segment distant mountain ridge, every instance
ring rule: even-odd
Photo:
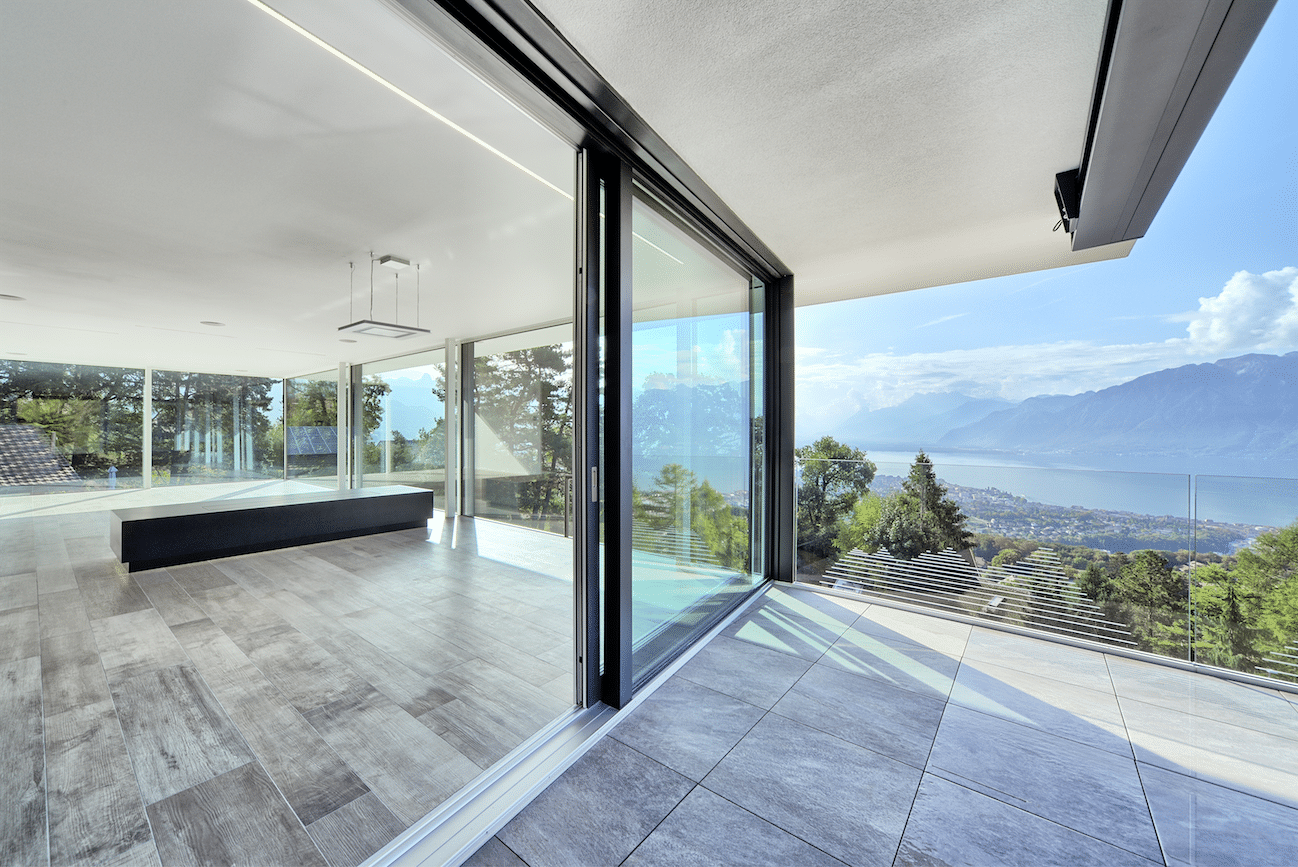
[[[1298,351],[1282,355],[1251,354],[1157,371],[1105,389],[1076,395],[1035,397],[949,430],[935,442],[941,448],[1057,453],[1081,453],[1224,455],[1292,459],[1298,456]]]
[[[839,425],[840,434],[835,437],[851,445],[867,449],[885,449],[891,446],[910,448],[915,441],[933,442],[951,430],[975,423],[995,412],[1014,407],[1014,402],[998,398],[975,398],[956,392],[915,394],[901,404],[876,410],[861,410]]]

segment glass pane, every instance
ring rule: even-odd
[[[338,376],[335,370],[285,380],[286,409],[284,433],[285,443],[286,477],[329,488],[338,488],[338,448],[340,440],[338,425]]]
[[[443,349],[362,366],[361,416],[364,427],[361,461],[361,487],[400,484],[430,489],[436,492],[435,500],[444,503],[445,486],[446,428],[445,422],[446,374]]]
[[[277,379],[175,371],[153,371],[153,481],[155,485],[182,485],[282,477],[284,452],[281,432],[282,381]]]
[[[1195,477],[1195,554],[1190,584],[1195,661],[1298,683],[1298,480],[1200,475]]]
[[[140,486],[142,459],[142,403],[144,372],[140,369],[0,360],[0,492],[50,492]]]
[[[632,466],[633,486],[632,542],[633,668],[637,681],[656,669],[738,596],[753,586],[749,503],[753,469],[751,436],[753,431],[750,277],[719,257],[665,208],[638,191],[633,204]]]
[[[568,536],[572,533],[573,375],[572,326],[566,325],[475,342],[474,350],[475,414],[474,429],[475,515],[509,521]]]

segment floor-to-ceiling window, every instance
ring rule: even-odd
[[[401,484],[434,490],[439,502],[444,501],[447,429],[445,420],[446,378],[445,352],[441,349],[362,365],[359,399],[363,432],[358,440],[360,453],[357,458],[361,486]]]
[[[302,481],[328,488],[338,487],[340,439],[338,401],[338,380],[336,371],[327,371],[320,373],[303,375],[285,380],[284,387],[285,410],[284,429],[285,478]],[[342,439],[345,445],[345,432]]]
[[[281,422],[282,382],[276,379],[191,372],[154,370],[152,411],[153,483],[171,485],[282,477],[284,457]]]

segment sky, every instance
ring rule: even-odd
[[[1280,0],[1148,232],[1126,259],[800,308],[795,322],[798,442],[829,432],[858,410],[892,406],[917,393],[955,391],[975,396],[1019,400],[1039,394],[1074,394],[1115,385],[1154,370],[1258,352],[1277,354],[1298,350],[1298,50],[1298,0]]]

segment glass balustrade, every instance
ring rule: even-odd
[[[998,466],[912,464],[808,458],[796,462],[798,580],[975,618],[1298,682],[1298,482],[1294,480]]]

